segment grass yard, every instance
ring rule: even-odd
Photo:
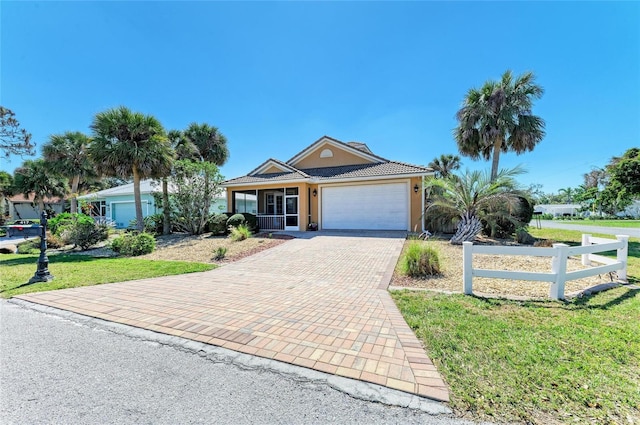
[[[544,301],[536,302],[521,302],[479,298],[460,295],[445,295],[428,292],[396,291],[392,294],[406,321],[425,345],[427,351],[451,388],[451,406],[460,415],[476,419],[542,424],[569,423],[640,424],[640,291],[626,286],[589,297],[577,299],[570,303]]]
[[[584,220],[554,220],[554,222],[560,222],[568,224],[583,225],[596,226],[607,227],[630,228],[640,228],[640,220],[591,220],[588,219]]]
[[[551,239],[559,243],[565,243],[569,245],[581,245],[581,235],[585,232],[573,230],[553,229],[537,229],[533,227],[529,227],[529,231],[534,237],[546,239]],[[634,238],[629,238],[627,272],[629,283],[640,283],[640,238]],[[615,236],[603,234],[593,233],[592,236],[606,238],[614,240]],[[616,256],[615,250],[599,254],[615,258]]]
[[[83,255],[58,254],[49,256],[49,271],[56,278],[50,282],[25,285],[34,274],[37,268],[38,255],[1,255],[0,260],[0,297],[7,298],[24,293],[37,292],[139,279],[205,271],[213,269],[216,265],[189,262],[171,261],[155,261],[132,258],[95,258]]]

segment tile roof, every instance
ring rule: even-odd
[[[313,177],[316,177],[322,180],[363,177],[389,176],[407,174],[426,173],[431,171],[427,168],[391,161],[383,163],[365,164],[307,169],[300,170]]]

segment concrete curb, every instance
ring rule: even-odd
[[[215,363],[231,364],[244,370],[261,370],[279,374],[289,379],[317,384],[323,384],[361,400],[419,410],[434,415],[452,415],[451,409],[442,403],[415,395],[374,384],[342,377],[278,361],[237,352],[227,349],[187,339],[138,328],[91,317],[18,299],[10,299],[9,302],[20,307],[61,318],[89,328],[111,332],[143,341],[155,343],[198,355]]]

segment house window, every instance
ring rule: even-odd
[[[282,192],[276,193],[265,193],[265,210],[267,215],[284,215],[283,204],[283,196]]]
[[[320,158],[329,158],[333,157],[333,152],[329,149],[324,149],[320,154]]]
[[[234,191],[234,213],[247,213],[256,214],[257,206],[257,196],[255,190],[248,191]]]

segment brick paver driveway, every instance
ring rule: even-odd
[[[400,234],[344,234],[326,235],[319,233],[312,237],[296,239],[213,271],[24,295],[17,298],[116,322],[190,339],[350,378],[366,381],[439,400],[448,400],[448,389],[415,336],[403,319],[386,289],[404,240]]]

